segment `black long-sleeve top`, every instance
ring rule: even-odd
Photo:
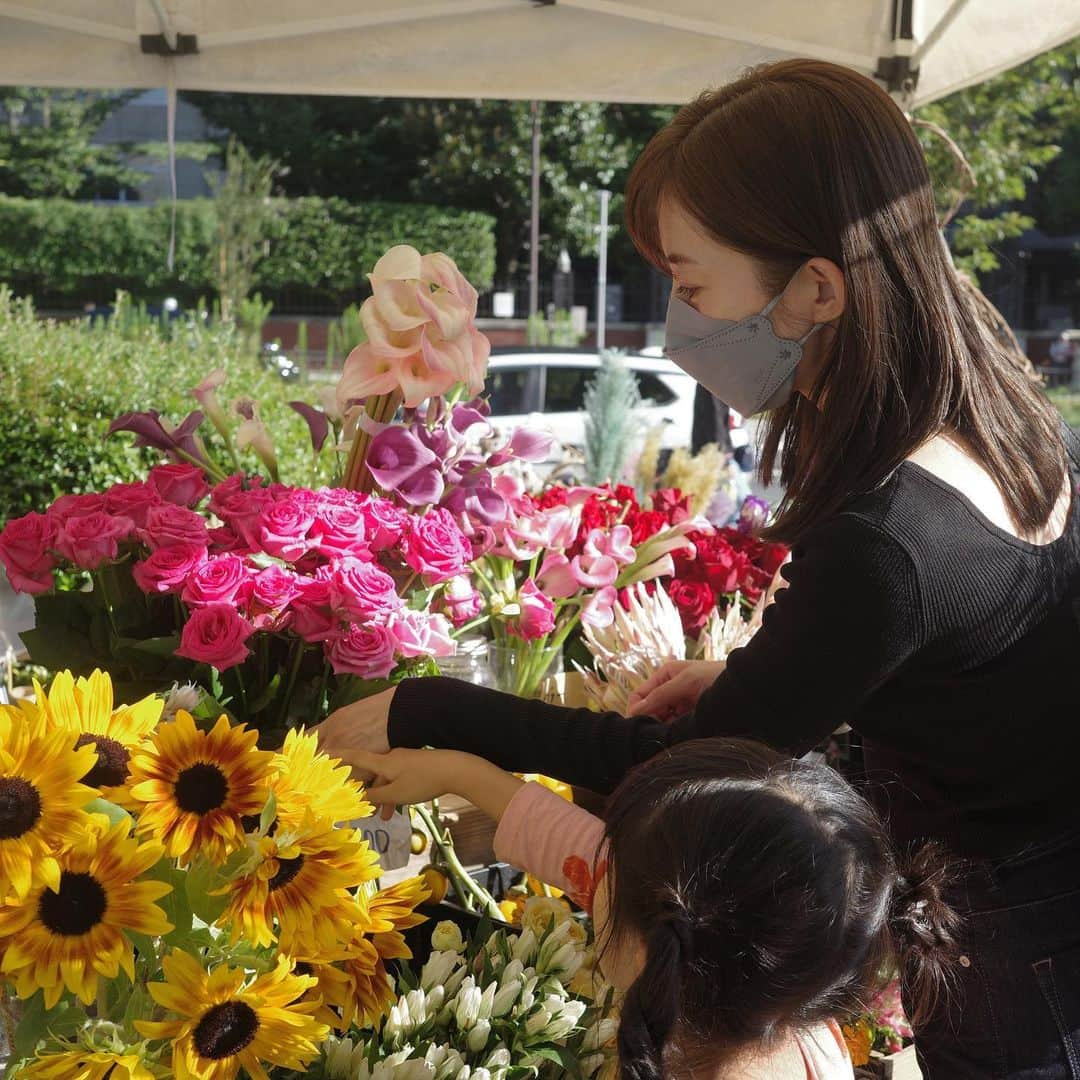
[[[795,755],[802,754],[846,721],[862,736],[870,787],[901,843],[931,837],[944,839],[958,856],[992,857],[1010,853],[1070,827],[1076,816],[1076,777],[1080,748],[1080,507],[1071,506],[1065,532],[1055,543],[1029,545],[988,521],[962,493],[908,461],[884,484],[805,536],[782,572],[789,585],[766,612],[762,628],[747,646],[732,653],[725,670],[691,713],[674,723],[557,707],[442,678],[408,680],[399,686],[391,707],[389,731],[391,745],[447,747],[477,753],[510,770],[542,772],[605,793],[631,768],[676,741],[718,735],[751,736]]]

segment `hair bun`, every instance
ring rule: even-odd
[[[948,899],[948,891],[954,877],[941,844],[930,842],[915,850],[899,868],[892,900],[890,921],[897,943],[901,969],[905,985],[905,1001],[914,1024],[933,1009],[939,994],[947,985],[953,962],[959,953],[960,917]]]

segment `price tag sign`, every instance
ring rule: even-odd
[[[361,831],[363,837],[378,856],[381,869],[385,872],[402,868],[408,864],[411,854],[410,844],[412,829],[410,818],[406,812],[396,810],[391,818],[384,821],[378,814],[353,821],[352,826]]]

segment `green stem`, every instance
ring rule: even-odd
[[[501,921],[503,917],[494,898],[468,875],[457,856],[450,831],[439,826],[427,805],[418,804],[413,807],[440,853],[449,875],[454,882],[456,890],[467,906],[472,907],[470,901],[479,904],[486,914]]]
[[[451,637],[456,639],[464,635],[469,631],[478,627],[490,621],[490,614],[484,614],[476,618],[451,632]]]
[[[100,586],[102,599],[104,603],[111,628],[115,637],[119,638],[120,636],[116,622],[111,598],[109,592],[106,579],[106,570],[103,569],[98,571],[94,575],[95,580]]]
[[[325,701],[330,671],[330,662],[325,660],[322,676],[320,682],[319,690],[314,702],[314,709],[312,720],[313,725],[318,723],[325,718],[323,714],[325,710]]]
[[[279,722],[281,726],[285,725],[289,712],[289,707],[305,651],[305,643],[302,639],[298,639],[293,645],[294,654],[283,698]]]

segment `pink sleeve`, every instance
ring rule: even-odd
[[[796,1038],[803,1055],[808,1080],[850,1080],[853,1076],[853,1067],[840,1026],[835,1020],[831,1020],[797,1032]]]
[[[586,911],[591,911],[596,882],[606,869],[606,862],[597,858],[603,840],[604,822],[539,784],[531,782],[524,785],[507,806],[496,833],[494,845],[497,858],[527,871],[546,883],[563,891]]]

